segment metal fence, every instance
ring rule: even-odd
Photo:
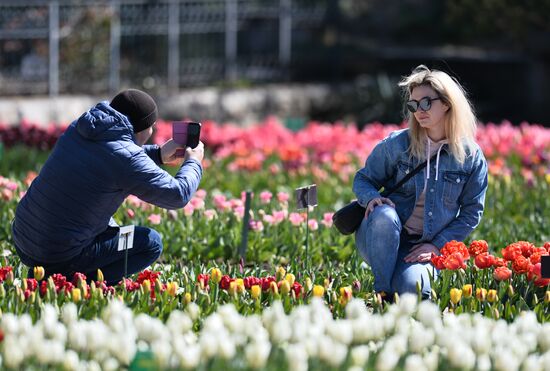
[[[156,91],[176,91],[185,87],[229,81],[269,81],[285,79],[295,50],[315,36],[325,16],[326,6],[323,1],[303,0],[160,0],[62,1],[3,0],[0,4],[0,95],[91,93],[117,92],[121,87],[137,86]]]

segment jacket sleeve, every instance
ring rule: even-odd
[[[394,168],[390,163],[390,158],[387,149],[386,139],[377,144],[367,159],[364,167],[357,172],[354,178],[353,185],[353,191],[357,198],[359,204],[364,207],[375,197],[380,197],[379,189],[387,183],[387,180],[391,178],[392,172],[389,170]]]
[[[143,150],[131,156],[129,164],[126,169],[121,185],[126,191],[138,197],[144,201],[166,209],[174,209],[183,208],[189,201],[197,190],[202,176],[202,166],[197,160],[188,160],[183,163],[177,174],[173,177],[168,173],[156,165],[150,157]]]
[[[482,152],[478,148],[477,156],[473,168],[473,170],[466,183],[459,198],[460,210],[457,217],[451,222],[433,238],[432,243],[440,249],[448,242],[452,240],[463,241],[478,225],[483,215],[486,192],[488,184],[488,171],[487,163]]]
[[[142,147],[147,155],[158,165],[163,165],[160,150],[160,146],[156,145],[143,145],[143,147]]]

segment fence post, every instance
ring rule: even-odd
[[[168,9],[169,13],[168,26],[168,84],[171,91],[176,92],[179,88],[179,73],[180,55],[179,46],[180,28],[179,11],[180,9],[179,4],[179,0],[170,0]]]
[[[111,93],[114,94],[119,91],[120,83],[120,42],[121,36],[120,13],[120,4],[119,0],[111,0],[111,6],[112,16],[111,21],[110,44],[110,60],[109,83],[109,88]]]
[[[59,1],[51,1],[49,5],[49,92],[50,96],[57,96],[59,93]]]
[[[236,76],[236,67],[237,45],[238,19],[238,5],[237,0],[226,0],[225,15],[226,22],[225,23],[225,57],[226,61],[225,77],[229,80],[234,80]]]
[[[279,27],[279,63],[285,68],[289,65],[291,57],[291,43],[292,29],[291,0],[280,0]]]

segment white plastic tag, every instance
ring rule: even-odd
[[[126,249],[130,249],[133,247],[133,243],[135,227],[134,225],[127,225],[129,226],[124,226],[120,227],[119,232],[118,250],[116,251],[122,251]]]

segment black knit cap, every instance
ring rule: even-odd
[[[112,99],[110,106],[119,112],[127,116],[134,129],[135,134],[152,126],[157,121],[157,106],[153,98],[143,91],[135,89],[129,89],[121,92]]]

